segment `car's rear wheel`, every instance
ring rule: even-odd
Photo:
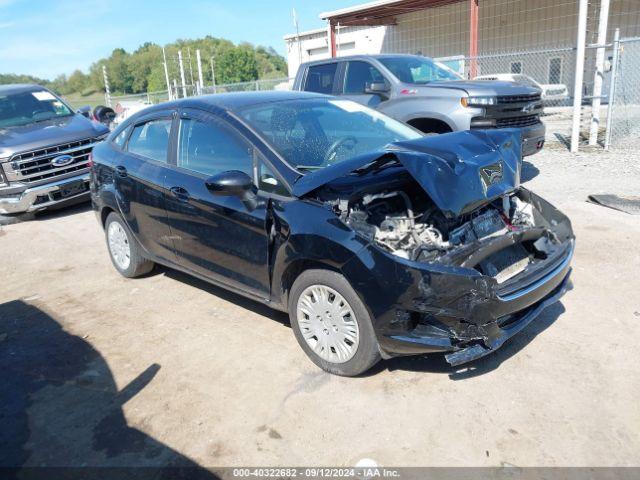
[[[105,224],[105,232],[108,249],[112,263],[117,270],[124,276],[128,278],[133,278],[147,273],[152,270],[154,263],[143,257],[141,248],[119,215],[113,212],[108,215]]]
[[[302,273],[293,284],[289,297],[289,312],[291,324],[298,343],[313,362],[326,371],[337,375],[354,376],[365,372],[380,360],[378,345],[372,325],[371,318],[366,308],[346,279],[338,273],[326,270],[309,270]]]

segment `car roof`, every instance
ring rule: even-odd
[[[207,110],[216,109],[220,109],[227,110],[232,112],[248,106],[292,100],[306,99],[311,98],[329,98],[329,96],[310,92],[288,91],[266,91],[264,92],[240,92],[213,94],[187,98],[158,104],[147,108],[137,114],[148,113],[158,110],[163,110],[169,108],[195,108]]]
[[[45,90],[45,87],[35,84],[7,84],[3,85],[0,85],[0,94],[5,95],[21,93],[26,92],[38,91]]]

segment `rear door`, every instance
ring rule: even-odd
[[[343,83],[341,91],[342,97],[351,100],[355,101],[369,107],[374,108],[378,106],[383,100],[381,96],[377,94],[369,94],[365,92],[368,85],[372,83],[384,83],[388,85],[389,83],[378,69],[368,62],[359,60],[346,62],[343,78]]]
[[[165,185],[169,194],[166,205],[177,257],[181,265],[199,274],[266,299],[270,289],[268,271],[267,200],[259,195],[257,207],[250,211],[238,197],[224,197],[212,195],[205,186],[205,180],[215,174],[230,170],[240,170],[251,176],[255,181],[257,177],[255,148],[234,128],[225,119],[199,110],[186,109],[181,111],[177,127],[175,164],[167,175]]]
[[[159,258],[175,262],[175,255],[171,238],[165,204],[166,193],[164,189],[164,182],[168,167],[174,110],[163,110],[144,117],[134,124],[115,165],[115,184],[118,195],[117,201],[123,216],[135,236],[145,249]]]

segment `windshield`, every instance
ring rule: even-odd
[[[462,78],[452,70],[438,65],[434,62],[427,58],[419,57],[382,57],[378,60],[402,82],[413,84],[425,84],[434,81],[442,81],[459,80]]]
[[[262,104],[241,109],[238,113],[257,130],[290,165],[302,171],[315,170],[361,154],[377,150],[393,142],[419,138],[423,135],[412,128],[375,111],[351,101],[334,99],[314,98]]]
[[[0,94],[0,127],[8,127],[21,125],[72,115],[70,109],[58,98],[46,90],[41,90],[4,95]]]

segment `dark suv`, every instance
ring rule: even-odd
[[[75,112],[60,98],[42,86],[26,84],[0,85],[0,214],[12,214],[30,212],[88,197],[89,193],[89,174],[90,154],[95,144],[106,137],[110,130],[105,125],[87,118],[88,108],[82,109],[83,113]]]

